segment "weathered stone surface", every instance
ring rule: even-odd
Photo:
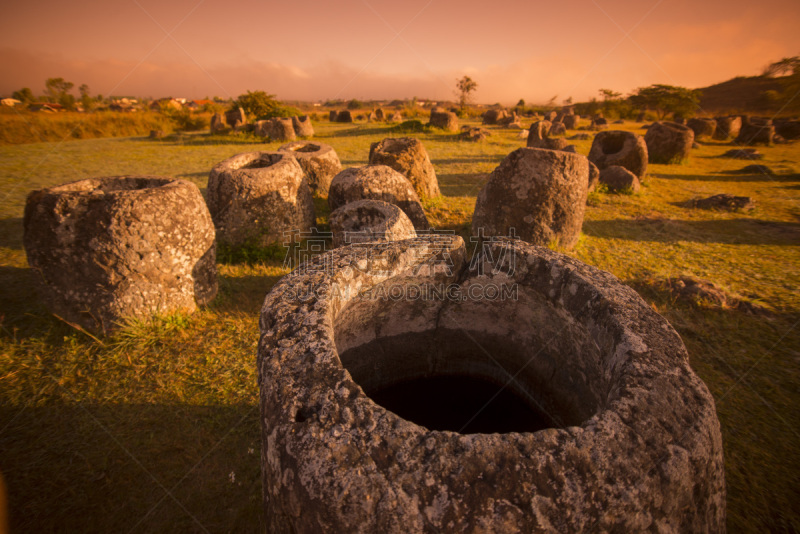
[[[417,231],[425,231],[431,229],[418,196],[409,180],[404,176],[390,167],[383,165],[368,165],[366,166],[346,169],[335,176],[331,184],[328,197],[329,208],[333,211],[348,203],[364,199],[380,200],[398,206],[409,218]]]
[[[291,141],[296,139],[295,128],[292,119],[288,118],[273,118],[269,120],[267,127],[269,138],[274,141]]]
[[[740,131],[742,123],[741,117],[737,116],[728,116],[726,117],[716,117],[717,126],[713,138],[719,140],[729,140],[737,137]]]
[[[259,120],[254,123],[254,134],[261,137],[268,138],[270,133],[271,128],[271,124],[270,120]]]
[[[494,125],[498,123],[498,121],[508,116],[508,111],[501,109],[490,109],[483,113],[482,118],[483,124],[488,125]]]
[[[715,119],[701,118],[692,118],[687,121],[686,125],[693,130],[695,137],[695,141],[701,141],[710,139],[714,137],[717,129],[717,122]]]
[[[800,138],[800,120],[780,119],[775,119],[774,123],[776,131],[776,135],[779,135],[787,140],[794,140]]]
[[[306,176],[297,160],[289,154],[278,152],[251,152],[236,155],[214,166],[209,175],[207,194],[208,206],[217,229],[217,241],[234,246],[249,244],[264,246],[285,240],[284,232],[308,232],[315,223],[313,199]]]
[[[367,120],[367,122],[376,122],[378,121],[377,117],[374,112],[372,112],[368,115]]]
[[[472,266],[460,236],[428,236],[365,248],[354,246],[333,250],[279,281],[267,296],[261,313],[258,358],[262,436],[262,467],[266,529],[270,533],[655,532],[724,532],[726,503],[721,432],[712,395],[691,368],[683,342],[669,323],[615,276],[542,247],[507,240],[486,245],[484,258]],[[493,385],[493,392],[503,385],[524,400],[510,415],[517,427],[473,433],[444,409],[474,400],[474,389],[453,387],[439,394],[449,402],[423,402],[415,386],[426,377],[445,378],[460,374]],[[459,298],[391,299],[380,296],[451,285]],[[409,393],[389,409],[374,400],[390,387],[406,387]],[[472,299],[490,287],[516,287],[517,299]],[[441,414],[448,431],[418,421],[432,412]],[[421,413],[402,418],[412,400],[422,404]]]
[[[647,146],[643,137],[632,132],[616,130],[598,132],[594,139],[588,157],[601,171],[610,166],[620,166],[629,170],[639,178],[643,178],[647,170],[648,158]]]
[[[590,192],[594,191],[599,183],[600,172],[597,166],[589,160],[589,172],[588,191]]]
[[[737,159],[750,160],[758,160],[763,159],[763,154],[759,152],[754,148],[739,148],[735,149],[731,149],[719,156],[725,158]]]
[[[694,139],[694,132],[686,126],[672,122],[658,122],[651,124],[644,138],[649,156],[649,163],[664,163],[668,164],[679,163],[688,158]]]
[[[246,115],[243,109],[240,107],[234,110],[230,110],[225,113],[225,118],[226,122],[231,128],[235,128],[239,125],[242,125],[247,123]]]
[[[329,121],[332,122],[337,122],[338,115],[338,111],[336,110],[331,110],[329,113]]]
[[[529,131],[528,129],[521,129],[517,135],[517,138],[527,140],[528,137],[530,132]]]
[[[399,123],[403,122],[403,118],[401,113],[400,112],[396,112],[390,117],[389,122],[395,123]]]
[[[615,192],[630,191],[636,194],[640,189],[640,183],[637,176],[624,167],[612,165],[600,170],[599,182],[606,185],[610,191]]]
[[[529,130],[526,143],[527,147],[532,148],[540,148],[554,150],[562,150],[566,148],[568,144],[566,140],[562,138],[550,138],[549,133],[553,124],[546,120],[542,120],[532,124]]]
[[[327,196],[333,177],[341,171],[342,167],[338,155],[332,146],[323,143],[304,141],[297,141],[280,146],[279,152],[289,153],[298,161],[306,176],[312,192],[322,195]]]
[[[573,130],[577,128],[579,121],[579,116],[573,114],[569,114],[562,117],[562,122],[565,128],[569,130]]]
[[[333,247],[357,243],[373,243],[409,239],[417,236],[414,226],[406,214],[396,205],[377,200],[361,200],[345,204],[332,212],[329,219],[331,230],[333,234]]]
[[[740,196],[736,196],[728,194],[718,194],[707,198],[690,201],[690,206],[702,209],[728,211],[749,210],[754,207],[754,202],[751,197]]]
[[[437,111],[431,110],[429,125],[452,132],[457,132],[459,129],[458,122],[458,118],[455,113],[447,111]]]
[[[488,181],[478,195],[472,223],[472,235],[509,236],[512,228],[515,235],[533,244],[546,245],[556,240],[564,247],[569,248],[576,245],[583,221],[589,181],[589,161],[583,156],[562,151],[528,148],[521,148],[510,153],[490,175]]]
[[[555,121],[556,118],[558,114],[556,111],[552,111],[545,113],[543,116],[543,120],[545,120],[551,122]]]
[[[761,144],[768,145],[772,144],[775,133],[775,128],[771,120],[753,117],[743,119],[741,128],[735,142],[740,145],[750,145]]]
[[[294,131],[297,137],[312,137],[315,133],[309,115],[305,115],[300,117],[294,116],[291,118],[292,122]]]
[[[477,142],[485,140],[485,139],[492,134],[487,130],[477,127],[466,127],[462,133],[458,136],[460,140],[466,141]]]
[[[519,115],[514,111],[510,111],[512,112],[508,113],[503,117],[497,120],[497,124],[501,126],[507,127],[511,127],[511,125],[515,124],[519,124],[521,119]]]
[[[92,331],[106,333],[114,329],[126,317],[149,317],[153,312],[189,311],[212,300],[217,292],[216,252],[214,226],[198,187],[187,181],[155,176],[118,176],[83,180],[55,187],[34,191],[27,196],[24,219],[24,243],[27,257],[46,305],[52,313]]]
[[[165,136],[165,132],[162,130],[151,130],[149,134],[149,138],[154,139],[161,139]]]
[[[353,118],[351,112],[348,110],[342,110],[337,113],[336,118],[336,122],[341,123],[353,123]]]
[[[601,116],[599,117],[592,118],[592,122],[590,126],[590,129],[595,131],[607,129],[608,127],[608,121]]]
[[[370,146],[369,163],[375,165],[386,165],[399,172],[411,181],[417,194],[422,198],[432,198],[440,195],[438,181],[432,164],[422,142],[415,138],[404,137],[400,138],[387,138]]]
[[[211,117],[210,124],[210,133],[215,134],[213,133],[218,133],[225,130],[225,125],[223,117],[221,113],[216,113]]]
[[[549,137],[562,136],[566,135],[566,126],[562,123],[558,122],[552,124],[548,134]]]

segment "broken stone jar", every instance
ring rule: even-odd
[[[676,331],[634,292],[610,274],[542,247],[503,239],[483,244],[477,257],[470,259],[459,236],[427,236],[399,242],[345,247],[326,253],[282,279],[267,296],[261,315],[258,357],[262,430],[262,466],[267,530],[278,533],[366,532],[694,532],[725,531],[725,491],[721,436],[712,396],[690,367],[686,350]]]

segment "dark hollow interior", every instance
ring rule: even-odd
[[[123,191],[144,190],[163,186],[173,180],[169,179],[152,178],[140,177],[115,177],[111,178],[103,179],[95,189],[107,193],[112,193],[118,191]],[[89,190],[93,190],[87,180],[87,186],[81,189]]]
[[[296,152],[308,153],[312,152],[316,152],[320,150],[320,146],[313,144],[306,144],[302,146],[294,149],[292,149]]]
[[[266,168],[271,166],[279,162],[282,158],[282,156],[278,154],[267,154],[259,157],[246,164],[241,167],[243,169],[249,169]]]
[[[602,149],[604,154],[614,154],[620,152],[623,148],[625,140],[624,136],[607,136],[603,141],[602,145]]]
[[[370,399],[401,417],[426,427],[431,430],[470,433],[534,432],[552,426],[552,422],[530,406],[527,402],[504,385],[480,377],[463,375],[446,375],[418,378],[393,384],[369,393]]]

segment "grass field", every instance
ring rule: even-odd
[[[266,292],[286,272],[280,259],[220,264],[220,294],[210,306],[190,316],[170,315],[132,323],[108,339],[96,340],[51,317],[37,301],[22,245],[22,213],[26,194],[33,189],[93,176],[128,174],[161,174],[187,179],[204,188],[211,165],[238,152],[277,148],[247,136],[183,135],[168,139],[121,138],[0,146],[0,469],[8,486],[13,532],[257,532],[261,525],[260,448],[255,360],[259,308]],[[709,142],[694,150],[689,163],[673,166],[651,165],[645,185],[637,195],[592,194],[579,244],[569,255],[609,271],[634,288],[675,326],[687,345],[692,365],[714,395],[723,433],[728,491],[728,525],[731,532],[800,532],[800,388],[800,144],[759,148],[775,175],[732,173],[748,163],[719,157],[730,145]],[[467,237],[476,195],[495,166],[512,150],[524,144],[515,131],[490,128],[492,135],[483,143],[457,142],[454,135],[432,130],[416,134],[424,143],[436,168],[443,196],[425,203],[432,224]],[[366,164],[370,143],[394,134],[386,124],[345,125],[316,122],[317,140],[334,145],[345,167]],[[756,310],[684,301],[664,288],[662,280],[683,274],[709,279]],[[718,193],[752,196],[757,207],[748,213],[711,212],[683,207],[685,201]],[[319,224],[326,221],[325,201],[317,202]],[[587,154],[592,141],[577,141],[579,153]],[[629,123],[618,127],[643,133],[639,124]]]

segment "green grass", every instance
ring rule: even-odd
[[[108,339],[96,340],[49,315],[36,299],[22,245],[22,213],[25,197],[31,189],[88,177],[121,174],[165,174],[191,180],[203,189],[212,165],[238,152],[275,149],[278,145],[241,134],[233,136],[184,135],[158,141],[138,137],[0,146],[0,452],[0,468],[9,487],[12,523],[17,532],[98,531],[174,532],[179,531],[258,531],[260,522],[259,436],[255,358],[259,310],[265,294],[285,272],[281,255],[272,251],[220,252],[220,294],[210,306],[190,316],[174,315],[132,322]],[[731,146],[710,142],[693,151],[689,161],[680,165],[651,165],[642,190],[635,195],[594,193],[589,200],[580,244],[568,254],[610,272],[632,286],[676,327],[688,347],[692,365],[715,397],[723,434],[728,488],[728,524],[730,532],[800,531],[800,462],[799,433],[800,326],[800,148],[797,144],[760,148],[775,176],[727,174],[748,163],[716,157]],[[493,135],[481,143],[457,142],[454,135],[427,129],[413,134],[423,141],[435,166],[443,196],[424,203],[432,225],[468,237],[475,198],[491,170],[512,150],[524,144],[515,131],[489,127]],[[370,143],[404,132],[391,132],[392,125],[315,123],[316,139],[334,145],[345,167],[366,164]],[[652,281],[681,275],[702,277],[767,310],[756,314],[680,301]],[[757,207],[751,212],[712,212],[681,207],[686,200],[723,192],[754,197]],[[315,199],[319,224],[324,228],[328,211],[324,199]],[[587,155],[592,141],[576,141],[579,152]],[[620,127],[644,133],[635,123]]]

